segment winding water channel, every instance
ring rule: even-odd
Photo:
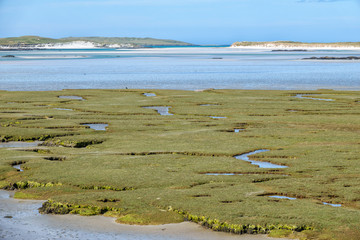
[[[296,198],[284,196],[274,195],[272,196],[268,196],[271,198],[283,199],[292,200],[296,200]]]
[[[287,166],[285,166],[274,164],[273,163],[250,160],[249,157],[250,155],[254,155],[255,154],[270,151],[265,149],[259,149],[261,150],[257,150],[247,153],[235,156],[233,156],[237,159],[249,162],[254,165],[260,166],[258,167],[261,168],[287,168]]]
[[[305,99],[317,100],[322,101],[335,101],[332,99],[326,99],[318,98],[310,97],[314,94],[297,94],[293,97],[303,99]]]
[[[323,202],[324,205],[328,205],[334,207],[340,207],[343,205],[339,204],[333,204],[325,202]]]

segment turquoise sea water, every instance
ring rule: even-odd
[[[175,89],[194,90],[210,88],[223,89],[278,89],[289,90],[294,89],[313,90],[321,88],[345,90],[360,90],[360,61],[305,61],[301,58],[317,56],[360,56],[360,51],[320,51],[298,52],[272,52],[268,50],[244,50],[231,48],[197,47],[193,48],[158,48],[123,50],[109,49],[9,51],[0,51],[0,90],[49,90],[72,89],[120,89],[124,88],[149,89]],[[4,58],[5,55],[15,55],[15,58]]]

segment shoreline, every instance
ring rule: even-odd
[[[160,49],[158,50],[167,49],[171,49],[198,48],[202,49],[207,48],[215,48],[232,49],[251,50],[268,51],[275,50],[276,52],[279,50],[284,50],[284,52],[290,52],[294,49],[294,52],[301,52],[298,50],[311,51],[321,50],[325,51],[327,50],[332,51],[336,50],[341,51],[360,51],[360,47],[336,47],[328,46],[324,47],[310,46],[293,46],[295,47],[287,46],[275,46],[271,45],[269,46],[255,45],[253,46],[177,46],[141,47],[82,47],[48,47],[21,47],[17,48],[13,47],[9,48],[4,47],[0,47],[0,52],[9,51],[29,51],[52,50],[119,50],[117,49],[124,50],[149,50],[149,49],[153,50]]]
[[[315,89],[298,88],[290,89],[260,89],[232,88],[234,89],[228,88],[216,88],[194,89],[187,89],[165,88],[163,89],[159,88],[153,89],[155,88],[71,88],[57,89],[41,90],[43,89],[37,90],[17,90],[1,89],[0,87],[0,92],[46,92],[69,91],[76,91],[99,90],[105,90],[130,91],[128,92],[141,90],[146,91],[154,91],[158,90],[165,91],[181,91],[198,92],[202,92],[212,90],[217,90],[226,91],[230,90],[245,91],[281,91],[286,92],[284,91],[299,92],[316,92],[325,90],[328,91],[337,91],[356,92],[360,91],[360,86],[356,87],[340,88],[340,89],[329,87],[323,86],[325,87],[319,87]],[[312,62],[323,61],[321,60],[298,60],[301,61],[307,61]],[[331,61],[336,63],[336,60]]]
[[[328,46],[324,47],[308,46],[286,46],[282,45],[278,46],[272,45],[267,46],[259,45],[256,45],[252,46],[230,46],[229,48],[248,50],[288,50],[290,53],[292,49],[293,50],[307,50],[311,51],[312,50],[334,50],[345,51],[347,50],[352,51],[350,50],[360,51],[360,47],[334,47]]]
[[[97,239],[101,238],[114,239],[170,239],[174,240],[189,239],[203,240],[207,239],[212,240],[228,239],[251,240],[277,240],[280,238],[271,238],[264,235],[238,235],[221,232],[212,231],[194,223],[188,222],[184,222],[175,224],[153,225],[129,225],[116,223],[114,218],[99,215],[86,217],[77,215],[57,215],[39,214],[37,209],[45,201],[39,200],[26,200],[13,198],[14,192],[10,191],[0,190],[0,208],[4,209],[0,218],[0,223],[2,227],[0,234],[1,239],[24,239],[25,236],[28,239],[43,237],[55,237],[61,234],[62,238],[71,239]]]

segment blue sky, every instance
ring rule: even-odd
[[[27,35],[36,35],[56,38],[72,36],[143,37],[150,37],[180,40],[197,44],[230,44],[236,41],[264,41],[285,40],[317,42],[360,41],[360,0],[125,0],[0,0],[0,37],[9,37]]]

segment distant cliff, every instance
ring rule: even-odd
[[[360,49],[360,42],[349,42],[327,43],[307,43],[301,42],[285,41],[263,42],[248,42],[244,41],[246,42],[236,42],[231,45],[231,47],[248,48],[255,48],[278,49]]]
[[[138,38],[116,37],[73,37],[57,39],[47,38],[36,36],[21,36],[23,37],[4,38],[0,38],[0,49],[28,49],[69,48],[139,48],[143,47],[164,46],[191,46],[192,44],[184,42],[173,40],[162,39],[146,38]]]

